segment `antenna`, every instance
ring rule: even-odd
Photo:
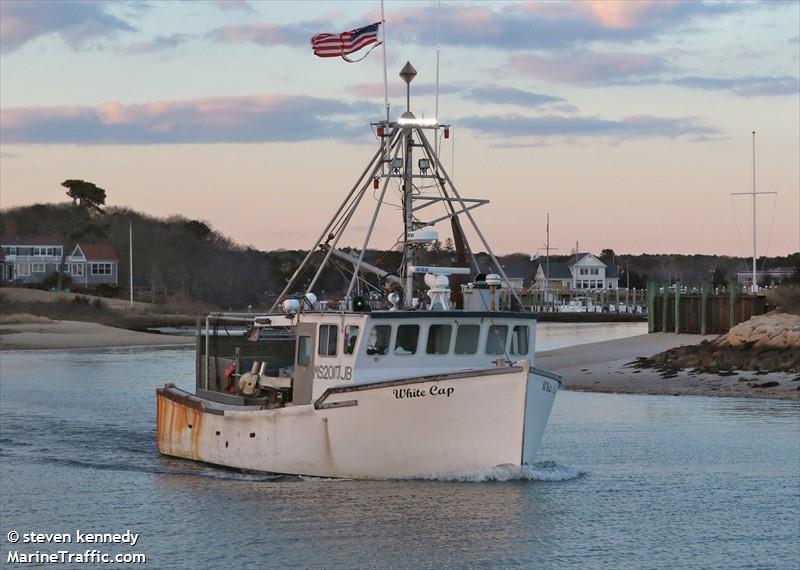
[[[381,22],[383,65],[384,88],[386,117],[387,124],[390,120],[390,106],[388,96],[388,84],[387,63],[386,40],[386,24],[384,10],[384,1],[381,0]]]
[[[756,130],[752,131],[752,192],[731,193],[731,196],[742,195],[748,195],[752,196],[753,230],[753,247],[752,270],[752,277],[751,292],[755,294],[758,290],[757,277],[757,236],[756,197],[759,195],[776,195],[778,192],[756,192],[756,175],[755,148]]]

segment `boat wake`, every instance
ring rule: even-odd
[[[456,482],[496,482],[519,481],[532,481],[553,482],[574,480],[586,474],[575,467],[558,464],[552,460],[529,465],[501,465],[486,469],[471,471],[461,471],[440,475],[413,477],[417,479]]]

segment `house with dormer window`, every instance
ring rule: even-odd
[[[101,284],[118,284],[118,259],[112,246],[108,244],[91,244],[79,243],[67,258],[68,272],[72,279],[73,284],[85,287],[94,287]]]
[[[616,266],[606,264],[591,253],[576,253],[565,260],[561,259],[552,259],[548,262],[540,258],[534,274],[534,288],[541,290],[569,290],[592,289],[618,289],[619,274]]]

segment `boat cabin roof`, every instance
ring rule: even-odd
[[[236,320],[241,321],[260,321],[265,325],[271,327],[293,327],[300,323],[348,321],[383,320],[430,321],[440,322],[450,320],[456,321],[466,319],[503,319],[536,320],[539,314],[531,312],[493,311],[420,311],[398,310],[380,310],[371,312],[313,311],[307,311],[294,315],[282,313],[276,314],[248,314],[240,313],[230,314],[218,313],[210,314],[208,318],[211,322]]]

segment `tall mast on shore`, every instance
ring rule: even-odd
[[[755,145],[756,131],[752,131],[752,192],[731,193],[732,196],[739,195],[748,195],[752,196],[752,213],[753,219],[752,223],[753,239],[752,278],[751,292],[755,294],[758,290],[757,275],[757,236],[756,197],[759,195],[774,195],[778,192],[756,192],[756,173],[755,150]]]

